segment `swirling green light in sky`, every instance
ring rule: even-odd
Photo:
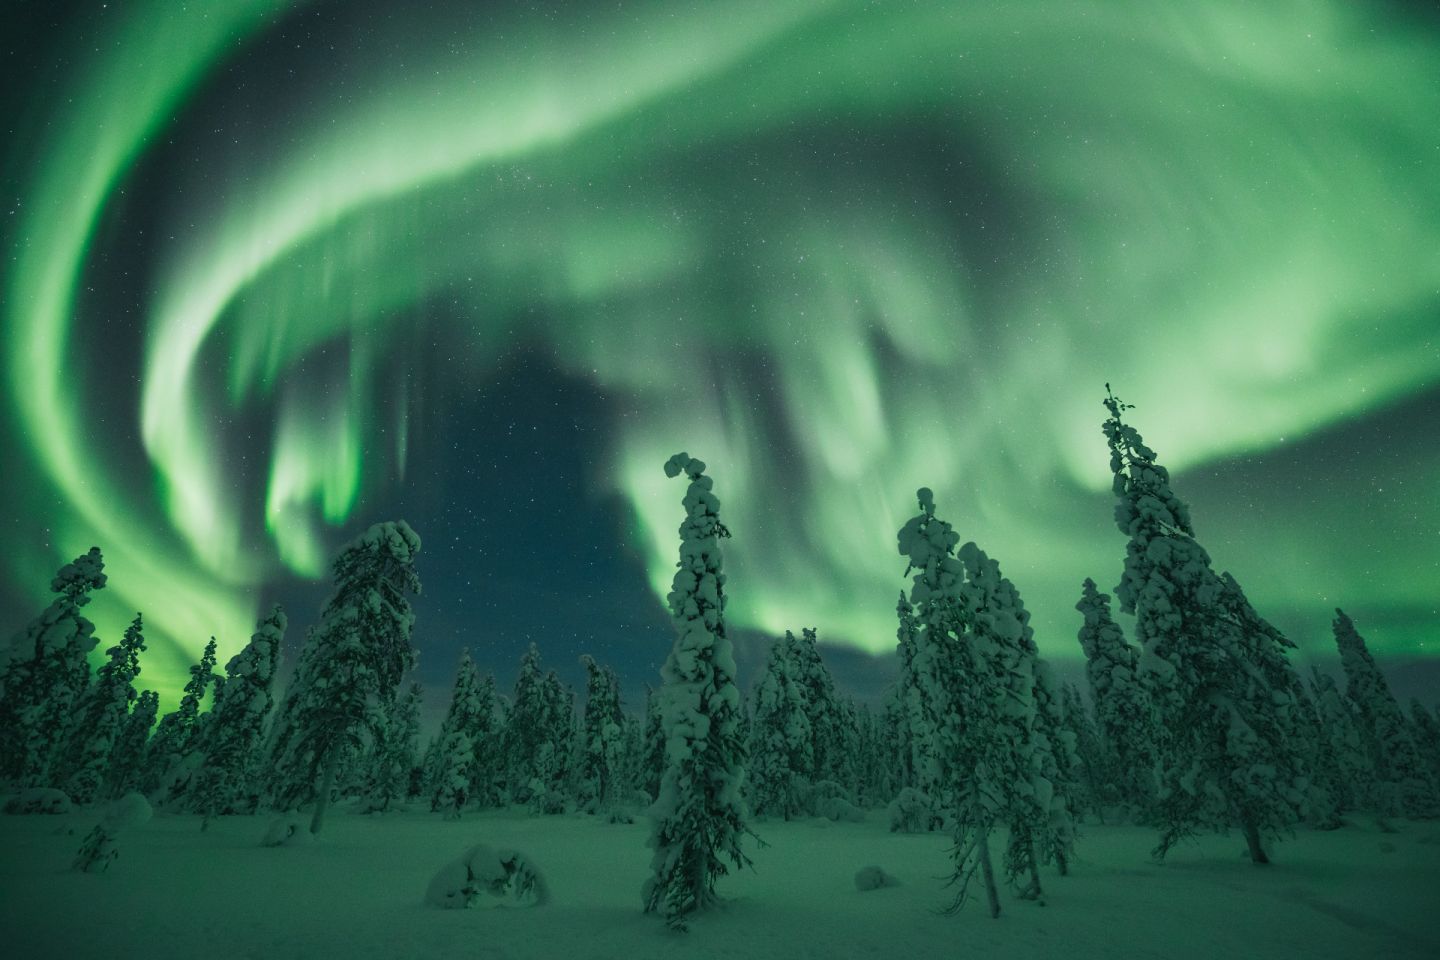
[[[63,358],[68,309],[94,222],[130,159],[182,99],[193,78],[261,24],[268,5],[218,5],[190,59],[113,113],[130,123],[94,172],[84,136],[114,106],[113,79],[147,59],[127,50],[94,66],[36,194],[53,197],[78,173],[91,177],[79,221],[34,234],[13,282],[11,381],[46,484],[59,493],[74,534],[146,545],[129,562],[155,580],[179,575],[190,619],[160,626],[197,642],[191,623],[232,623],[274,558],[308,576],[321,572],[327,536],[405,456],[405,344],[424,337],[423,304],[442,302],[458,371],[483,370],[524,338],[543,340],[563,369],[631,399],[640,413],[619,426],[610,478],[633,504],[657,592],[669,581],[676,508],[655,465],[682,447],[710,462],[737,536],[728,550],[734,622],[773,631],[805,624],[873,652],[893,645],[894,535],[916,486],[930,485],[964,534],[1005,560],[1050,652],[1073,653],[1070,605],[1082,579],[1117,567],[1096,396],[1107,379],[1141,405],[1141,424],[1173,469],[1276,446],[1436,384],[1440,269],[1440,179],[1434,176],[1440,47],[1368,5],[1332,0],[1263,5],[1222,0],[1165,8],[1127,3],[669,3],[577,15],[574,23],[476,16],[463,40],[418,21],[386,38],[399,52],[385,61],[358,55],[276,114],[277,134],[247,146],[243,162],[203,170],[205,203],[188,202],[163,250],[147,330],[140,428],[177,544],[133,535],[110,504],[136,496],[82,470],[80,411],[57,378],[37,383],[25,351]],[[1196,516],[1259,602],[1301,607],[1352,579],[1304,520],[1260,538],[1244,515]],[[1440,506],[1417,500],[1414,520],[1377,519],[1395,554],[1363,589],[1374,602],[1409,608],[1434,602],[1440,574],[1404,561],[1440,523]],[[225,426],[240,411],[269,411],[273,432],[263,505],[236,495]],[[135,14],[137,38],[198,29],[163,5]],[[150,598],[117,571],[111,582],[131,606]],[[246,522],[263,515],[272,543],[257,544]],[[1439,473],[1433,456],[1413,466],[1421,483]],[[1318,509],[1337,509],[1349,492],[1335,488]]]

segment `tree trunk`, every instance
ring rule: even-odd
[[[979,856],[982,875],[985,886],[990,918],[998,918],[1000,914],[1000,903],[989,849],[988,833],[979,839]]]
[[[1068,876],[1068,859],[1063,845],[1057,844],[1055,851],[1055,856],[1057,868],[1060,876]]]
[[[340,750],[332,748],[323,770],[321,784],[317,795],[315,807],[309,829],[312,835],[318,835],[323,827],[324,819],[328,808],[340,757]]]
[[[1246,822],[1243,827],[1252,863],[1259,865],[1268,865],[1270,861],[1262,846],[1257,826],[1251,822]]]
[[[1035,842],[1027,842],[1026,846],[1027,858],[1031,885],[1026,899],[1040,900],[1043,895],[1035,850]]]

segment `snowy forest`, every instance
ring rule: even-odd
[[[812,860],[843,874],[805,923],[834,916],[842,931],[883,896],[913,898],[870,919],[878,950],[892,940],[923,956],[971,936],[997,953],[1043,950],[1028,934],[1041,915],[1058,924],[1074,888],[1087,914],[1117,922],[1136,899],[1135,869],[1167,870],[1198,858],[1242,901],[1274,875],[1304,908],[1303,880],[1364,862],[1355,844],[1410,860],[1392,873],[1398,893],[1434,903],[1440,798],[1440,720],[1436,703],[1398,703],[1356,623],[1338,608],[1332,624],[1342,677],[1293,665],[1294,644],[1263,617],[1232,574],[1215,568],[1166,469],[1107,386],[1101,430],[1113,475],[1116,567],[1077,584],[1073,638],[1044,637],[1047,650],[1078,641],[1085,682],[1069,682],[1041,655],[1019,587],[924,487],[895,539],[897,673],[879,705],[855,701],[832,680],[817,631],[802,624],[774,639],[761,671],[741,678],[727,631],[722,492],[703,461],[680,452],[663,469],[684,484],[676,566],[668,601],[675,643],[644,703],[622,703],[616,670],[586,654],[584,694],[568,688],[534,645],[524,655],[513,691],[499,691],[484,649],[463,652],[440,728],[423,738],[411,598],[421,591],[421,537],[403,521],[376,523],[339,550],[332,563],[333,591],[288,671],[279,662],[291,618],[277,606],[267,612],[242,650],[221,666],[210,641],[174,710],[157,717],[159,697],[145,686],[145,612],[119,637],[98,637],[83,608],[108,583],[99,546],[58,570],[53,599],[11,646],[0,671],[0,777],[9,849],[56,870],[6,862],[6,898],[19,903],[22,884],[95,905],[134,885],[225,872],[227,851],[255,849],[244,883],[265,886],[280,872],[299,871],[316,900],[358,909],[339,858],[373,846],[368,871],[406,870],[429,878],[425,885],[375,884],[393,906],[433,909],[508,905],[504,929],[519,957],[561,949],[537,928],[575,889],[604,888],[609,900],[560,924],[610,930],[627,912],[664,921],[628,931],[595,955],[657,955],[680,930],[687,945],[733,935],[724,924],[743,901],[743,926],[768,932],[796,908],[726,895],[752,874],[784,887]],[[1349,899],[1316,913],[1349,925],[1331,948],[1423,953],[1437,943],[1435,927],[1356,919],[1365,909]],[[1285,950],[1305,925],[1282,912],[1282,938],[1265,952],[1244,922],[1237,928],[1258,954]],[[1113,955],[1126,956],[1163,931],[1151,918]],[[63,934],[31,917],[34,957]],[[1187,957],[1216,949],[1208,933],[1171,951]],[[85,908],[76,906],[69,935],[84,944]],[[1074,956],[1115,943],[1090,931]],[[369,943],[376,955],[409,955],[384,939]],[[394,839],[403,825],[425,831],[426,842]],[[426,843],[450,850],[446,859],[420,855]],[[248,935],[215,919],[215,936]]]

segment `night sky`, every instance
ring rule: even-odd
[[[53,569],[96,543],[111,581],[90,609],[106,647],[140,609],[151,645],[140,681],[171,698],[209,635],[218,636],[223,664],[271,601],[288,605],[293,647],[325,601],[328,557],[369,522],[404,517],[423,538],[416,638],[426,684],[447,685],[461,645],[508,685],[529,641],[574,682],[582,651],[618,666],[633,704],[672,641],[663,599],[674,561],[683,486],[663,476],[666,457],[683,449],[709,463],[728,527],[729,621],[751,663],[773,632],[816,625],[845,687],[869,697],[891,679],[895,598],[904,581],[894,539],[922,484],[934,488],[940,515],[998,559],[1030,607],[1043,654],[1074,665],[1080,581],[1118,582],[1125,542],[1113,525],[1100,401],[1110,381],[1192,507],[1200,542],[1301,649],[1300,662],[1332,663],[1331,608],[1345,606],[1404,694],[1435,690],[1440,620],[1440,23],[1409,4],[1362,2],[799,2],[485,3],[159,2],[18,5],[3,30],[3,571],[0,635],[11,636],[44,606]]]

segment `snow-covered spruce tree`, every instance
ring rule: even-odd
[[[815,768],[813,752],[814,737],[804,681],[799,677],[800,664],[796,655],[796,639],[788,630],[785,636],[772,644],[765,672],[754,690],[752,720],[748,742],[747,789],[752,811],[759,817],[777,816],[787,820],[804,810],[809,793],[811,771]]]
[[[1047,824],[1041,835],[1041,848],[1046,862],[1054,862],[1062,876],[1067,874],[1075,840],[1075,816],[1080,808],[1079,796],[1081,792],[1081,762],[1078,755],[1078,738],[1066,724],[1059,686],[1048,662],[1036,654],[1033,662],[1035,713],[1034,722],[1035,744],[1033,769],[1037,775],[1036,784],[1047,782],[1051,785]],[[1027,634],[1022,634],[1022,647],[1034,648]]]
[[[392,701],[372,743],[365,792],[365,808],[371,812],[387,812],[392,804],[408,796],[418,763],[417,748],[423,687],[417,682],[412,682],[406,693]]]
[[[1341,694],[1334,679],[1312,667],[1311,690],[1322,733],[1322,755],[1332,767],[1336,801],[1341,812],[1367,808],[1379,808],[1374,763],[1359,730],[1354,705]]]
[[[642,893],[646,912],[661,911],[671,926],[683,929],[686,915],[715,901],[715,880],[729,871],[726,861],[740,868],[750,862],[739,845],[746,831],[742,794],[746,756],[739,729],[740,695],[735,682],[735,661],[724,623],[725,585],[720,540],[730,535],[719,519],[719,503],[703,462],[680,452],[666,462],[665,473],[672,478],[683,472],[688,478],[677,568],[667,600],[678,636],[662,670],[664,684],[658,693],[666,746],[666,763],[658,798],[652,809],[652,873]]]
[[[576,735],[574,693],[561,681],[555,670],[548,670],[541,685],[543,740],[534,761],[535,776],[530,785],[530,807],[536,812],[552,814],[564,812],[568,797],[575,793],[572,775],[575,771],[577,739]]]
[[[145,689],[139,695],[134,705],[124,719],[110,755],[102,793],[107,798],[117,798],[135,789],[142,783],[146,768],[146,758],[151,730],[155,723],[158,711],[158,693]]]
[[[899,788],[910,787],[927,793],[934,788],[934,783],[924,782],[931,765],[928,758],[919,754],[921,747],[933,744],[933,735],[923,728],[927,714],[920,699],[922,691],[914,672],[917,626],[913,608],[905,591],[901,590],[897,607],[897,649],[900,671],[891,702],[887,704],[888,728],[891,732],[897,760],[897,783]]]
[[[1075,606],[1083,617],[1078,637],[1086,659],[1086,674],[1095,708],[1100,743],[1108,757],[1105,772],[1109,788],[1102,800],[1117,799],[1127,807],[1131,816],[1144,815],[1154,803],[1156,794],[1156,718],[1139,669],[1140,658],[1110,614],[1110,595],[1098,591],[1092,579],[1084,580],[1081,599]]]
[[[120,737],[132,702],[138,697],[132,682],[140,672],[139,655],[145,648],[142,617],[137,614],[119,644],[106,650],[107,660],[98,670],[96,681],[84,696],[81,715],[70,736],[67,761],[64,765],[70,772],[63,789],[75,803],[87,804],[102,797],[102,789],[115,746]]]
[[[965,582],[966,566],[954,555],[959,538],[948,523],[936,517],[932,491],[925,487],[917,491],[920,513],[906,522],[897,536],[899,554],[907,558],[906,574],[914,573],[909,599],[914,612],[912,673],[923,718],[912,726],[912,734],[921,741],[916,756],[924,757],[928,771],[921,776],[933,785],[938,808],[951,812],[954,867],[950,883],[957,888],[951,912],[963,906],[976,873],[982,877],[990,916],[998,917],[1001,909],[988,840],[993,829],[1010,818],[1013,782],[1028,776],[1027,764],[1015,752],[1016,716],[1010,701],[1015,692],[1027,687],[1017,682],[1018,649],[995,644],[996,632],[980,636],[973,631],[975,616]],[[1014,619],[1004,618],[999,630],[1013,629]]]
[[[801,637],[793,642],[796,680],[803,686],[805,706],[810,719],[813,742],[812,751],[813,767],[804,772],[812,782],[829,781],[849,785],[854,777],[846,741],[849,724],[829,671],[819,654],[817,631],[813,628],[802,628]]]
[[[104,588],[106,579],[101,551],[95,547],[59,569],[50,586],[57,598],[15,639],[0,677],[0,781],[27,786],[51,786],[52,764],[64,748],[79,702],[91,680],[87,654],[95,647],[94,626],[79,610],[91,601],[90,592]]]
[[[1065,726],[1074,738],[1078,768],[1077,809],[1091,810],[1103,822],[1102,798],[1111,799],[1111,782],[1114,777],[1113,767],[1101,742],[1095,722],[1079,690],[1074,684],[1067,681],[1061,685],[1061,703]]]
[[[1321,747],[1306,711],[1310,704],[1298,672],[1290,664],[1287,652],[1296,646],[1253,608],[1233,575],[1224,571],[1217,603],[1240,647],[1243,660],[1254,670],[1248,682],[1243,680],[1238,694],[1246,699],[1245,713],[1254,728],[1267,727],[1261,734],[1264,739],[1284,746],[1279,768],[1267,775],[1285,792],[1287,802],[1317,826],[1329,829],[1340,825],[1337,803],[1314,773]]]
[[[147,750],[146,765],[147,770],[143,783],[145,793],[160,801],[181,801],[188,789],[192,761],[183,763],[198,746],[198,720],[200,716],[200,704],[215,677],[216,642],[213,637],[207,642],[200,661],[190,667],[190,674],[177,709],[162,716]]]
[[[1236,629],[1218,605],[1223,581],[1212,571],[1208,554],[1195,539],[1188,509],[1170,489],[1169,475],[1135,428],[1123,422],[1123,412],[1132,408],[1107,392],[1104,404],[1111,415],[1102,426],[1111,454],[1116,525],[1128,538],[1124,575],[1116,591],[1122,611],[1136,615],[1136,632],[1146,660],[1146,676],[1156,717],[1161,768],[1154,818],[1161,831],[1155,854],[1161,858],[1177,841],[1202,829],[1225,829],[1238,823],[1245,836],[1253,863],[1269,863],[1261,841],[1289,829],[1299,816],[1296,791],[1289,777],[1288,745],[1275,737],[1277,705],[1240,630]]]
[[[264,725],[274,703],[272,689],[288,619],[278,604],[258,624],[247,645],[227,662],[225,684],[217,686],[214,705],[208,715],[204,739],[200,747],[202,758],[185,802],[186,808],[202,814],[202,831],[215,816],[254,812],[258,804],[259,786],[256,780]]]
[[[493,701],[483,697],[480,677],[467,648],[462,650],[451,700],[440,730],[435,761],[435,775],[430,810],[444,813],[447,819],[458,819],[470,798],[470,789],[476,756],[477,736],[480,730],[487,730],[493,714]]]
[[[421,584],[413,565],[422,541],[404,520],[376,524],[342,548],[333,565],[335,591],[300,656],[282,759],[292,779],[306,778],[318,784],[309,832],[320,834],[342,760],[361,754],[393,701],[399,685],[416,660],[410,637],[415,619],[407,596],[420,593]]]
[[[587,696],[582,725],[580,783],[580,798],[592,812],[603,813],[610,809],[620,792],[623,773],[625,720],[621,707],[618,678],[612,668],[600,666],[589,654],[580,657],[587,674]]]
[[[664,773],[666,756],[666,740],[660,707],[659,691],[647,687],[645,717],[641,748],[642,752],[639,786],[641,790],[653,801],[658,798],[661,781]]]
[[[549,773],[541,768],[543,757],[553,756],[554,745],[547,742],[551,731],[550,708],[547,702],[545,680],[538,648],[532,643],[522,657],[505,730],[506,777],[512,802],[529,802],[533,782],[542,781]]]
[[[1009,836],[1004,862],[1008,883],[1024,899],[1039,899],[1042,894],[1036,859],[1037,847],[1065,873],[1073,840],[1066,783],[1040,711],[1041,701],[1054,702],[1053,693],[1038,691],[1037,669],[1038,653],[1029,624],[1029,615],[1014,585],[1001,574],[998,563],[972,542],[962,545],[956,554],[966,574],[959,593],[970,614],[973,645],[1001,686],[1000,698],[995,711],[1006,748],[998,754],[1005,776],[1001,781]]]
[[[1440,817],[1440,795],[1433,772],[1413,740],[1410,728],[1388,684],[1350,618],[1337,608],[1333,629],[1347,683],[1346,695],[1353,705],[1360,734],[1371,756],[1382,814],[1424,818]]]
[[[1421,752],[1430,764],[1432,773],[1440,779],[1440,717],[1426,708],[1419,698],[1412,697],[1409,704],[1412,738]]]

